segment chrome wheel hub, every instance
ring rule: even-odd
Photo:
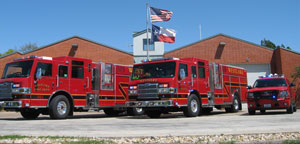
[[[57,107],[57,111],[59,114],[60,115],[64,115],[67,111],[67,106],[66,102],[62,101],[60,101],[59,103],[58,101]]]
[[[191,109],[193,113],[194,111],[194,113],[198,111],[198,104],[196,100],[194,98],[191,102]]]

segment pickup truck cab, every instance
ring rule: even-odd
[[[294,83],[290,83],[283,75],[271,75],[267,76],[263,76],[256,80],[253,86],[254,87],[248,86],[248,98],[247,96],[248,111],[249,115],[254,115],[256,112],[256,110],[260,110],[261,113],[265,113],[266,110],[281,109],[286,109],[287,113],[291,114],[296,111],[295,91],[294,91],[292,87],[296,86],[295,85]]]

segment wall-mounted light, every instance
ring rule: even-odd
[[[78,44],[77,43],[73,43],[75,44],[72,44],[72,48],[78,48]]]
[[[247,56],[246,61],[249,62],[250,60],[249,56],[248,58]]]
[[[226,44],[226,43],[222,41],[222,42],[219,43],[219,45],[225,46]]]

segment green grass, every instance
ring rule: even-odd
[[[28,138],[28,136],[12,135],[8,135],[6,136],[0,136],[0,139],[17,139]]]
[[[102,140],[98,141],[94,140],[79,140],[81,141],[71,142],[62,142],[62,144],[115,144],[115,142],[108,140]]]
[[[300,139],[296,140],[287,140],[282,142],[281,144],[300,144]]]

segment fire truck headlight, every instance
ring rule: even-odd
[[[23,94],[30,94],[31,93],[31,89],[29,88],[13,88],[12,91],[12,93]]]
[[[172,87],[169,88],[169,93],[175,93],[176,91],[176,89]]]
[[[279,96],[282,97],[287,97],[288,96],[288,92],[286,91],[281,91]]]
[[[129,94],[132,95],[136,95],[137,94],[137,90],[129,90]]]
[[[159,88],[167,88],[168,86],[168,84],[161,84],[160,83]]]
[[[169,93],[169,88],[159,88],[158,91],[158,93]]]
[[[19,88],[20,86],[20,84],[14,84],[13,83],[12,88]]]
[[[254,98],[254,94],[252,93],[248,93],[248,98]]]
[[[137,86],[129,86],[129,90],[136,90],[137,88]]]

